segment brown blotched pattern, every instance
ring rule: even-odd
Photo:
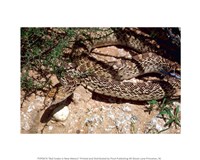
[[[178,86],[180,89],[180,80],[178,79],[169,80],[165,79],[153,81],[149,81],[141,80],[137,82],[129,82],[123,81],[148,73],[161,73],[161,71],[169,72],[178,68],[181,68],[179,64],[171,61],[157,54],[158,48],[157,48],[151,44],[145,43],[133,35],[130,30],[124,29],[113,29],[103,28],[95,32],[89,32],[83,29],[82,35],[78,35],[77,41],[81,41],[81,50],[79,47],[79,43],[75,42],[73,46],[76,48],[72,53],[73,61],[76,65],[75,71],[70,73],[67,78],[67,76],[63,79],[61,81],[64,86],[64,88],[68,88],[68,93],[65,93],[64,99],[72,93],[78,84],[80,84],[92,91],[97,93],[119,98],[130,100],[143,101],[155,99],[156,100],[161,99],[166,96],[172,96],[177,88]],[[110,46],[108,45],[118,45],[130,48],[140,54],[133,56],[132,59],[122,59],[121,67],[117,69],[110,65],[101,61],[96,60],[91,54],[92,50],[98,47]]]

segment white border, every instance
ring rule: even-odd
[[[160,157],[164,160],[191,159],[195,159],[198,157],[197,146],[194,144],[199,144],[199,134],[198,136],[199,121],[198,117],[199,113],[199,92],[194,92],[199,90],[199,81],[198,77],[199,69],[199,53],[199,31],[198,18],[198,5],[196,1],[190,1],[187,3],[174,1],[170,0],[166,1],[155,0],[151,1],[140,1],[136,2],[132,0],[114,1],[105,0],[97,1],[93,0],[77,1],[79,0],[67,1],[62,0],[56,1],[45,0],[41,1],[37,0],[32,1],[8,1],[0,2],[1,27],[0,31],[1,41],[1,62],[0,60],[1,68],[1,86],[3,89],[0,93],[1,101],[0,105],[1,109],[1,142],[1,152],[0,159],[6,159],[35,160],[39,157],[135,157]],[[20,68],[20,27],[38,26],[42,27],[53,26],[74,26],[78,27],[83,26],[113,26],[125,27],[134,26],[147,27],[170,26],[181,27],[182,57],[182,131],[180,135],[55,135],[26,135],[20,134],[20,120],[19,111],[20,99],[19,95],[20,89],[20,82],[19,78]]]

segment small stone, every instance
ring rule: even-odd
[[[48,127],[50,131],[51,130],[53,129],[53,126],[50,126]]]
[[[122,110],[125,112],[131,112],[131,108],[127,106],[123,106]]]
[[[53,118],[57,121],[65,121],[67,118],[69,114],[69,109],[66,105],[65,107],[61,106],[59,107],[58,107],[54,110],[53,114]]]
[[[59,80],[58,80],[56,75],[52,75],[50,78],[52,86],[54,86],[59,83]]]
[[[29,76],[35,79],[37,79],[39,76],[38,72],[37,72],[33,70],[29,70]]]

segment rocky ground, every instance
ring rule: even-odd
[[[25,91],[21,91],[21,133],[61,133],[78,134],[93,133],[97,134],[101,133],[105,134],[116,133],[124,134],[147,133],[175,133],[177,134],[181,132],[180,127],[172,124],[170,128],[164,127],[166,121],[158,115],[159,111],[157,110],[158,106],[155,104],[149,111],[150,104],[143,102],[135,102],[118,99],[92,93],[80,85],[79,87],[77,87],[72,96],[67,99],[62,105],[58,107],[53,111],[52,115],[49,120],[48,113],[48,108],[45,104],[46,99],[50,101],[46,95],[43,91],[37,91],[27,96]],[[111,54],[115,54],[122,55],[125,57],[129,57],[131,56],[122,49],[117,48],[113,47],[106,47],[96,50],[97,51]],[[58,83],[56,76],[52,75],[52,83]],[[178,105],[180,106],[180,101],[174,101],[173,104],[174,107]]]
[[[60,121],[56,121],[54,117],[46,123],[42,123],[40,122],[45,110],[43,110],[44,101],[45,97],[41,96],[40,93],[30,95],[24,102],[22,106],[21,113],[21,133],[157,133],[166,128],[162,126],[164,126],[165,122],[163,119],[157,117],[159,111],[153,110],[150,114],[147,110],[149,105],[141,104],[134,104],[129,102],[117,103],[115,99],[106,97],[95,97],[95,99],[92,98],[92,93],[87,90],[80,85],[75,91],[73,95],[71,103],[65,107],[60,110]],[[170,127],[172,128],[162,133],[180,133],[180,128]],[[174,105],[180,104],[178,102],[174,102]],[[22,91],[22,96],[24,94]]]

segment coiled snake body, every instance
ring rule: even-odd
[[[152,45],[145,43],[139,39],[131,32],[126,33],[126,30],[104,28],[94,32],[89,32],[87,31],[83,34],[79,34],[76,42],[71,45],[73,46],[72,59],[76,66],[72,73],[71,70],[66,72],[66,76],[61,79],[61,83],[64,87],[65,95],[63,99],[70,95],[74,90],[79,83],[91,91],[108,96],[120,98],[129,100],[142,101],[150,100],[154,99],[156,100],[161,99],[166,96],[173,96],[177,88],[180,89],[180,80],[174,77],[168,77],[161,80],[141,80],[137,82],[131,82],[127,80],[148,73],[154,72],[161,73],[161,71],[169,72],[178,68],[181,68],[179,64],[171,61],[157,54],[156,53],[158,49]],[[132,49],[140,54],[133,56],[132,59],[126,60],[122,60],[121,66],[117,68],[117,69],[113,67],[113,64],[108,64],[97,60],[90,54],[94,48],[99,47],[109,46],[110,45],[118,45]]]

